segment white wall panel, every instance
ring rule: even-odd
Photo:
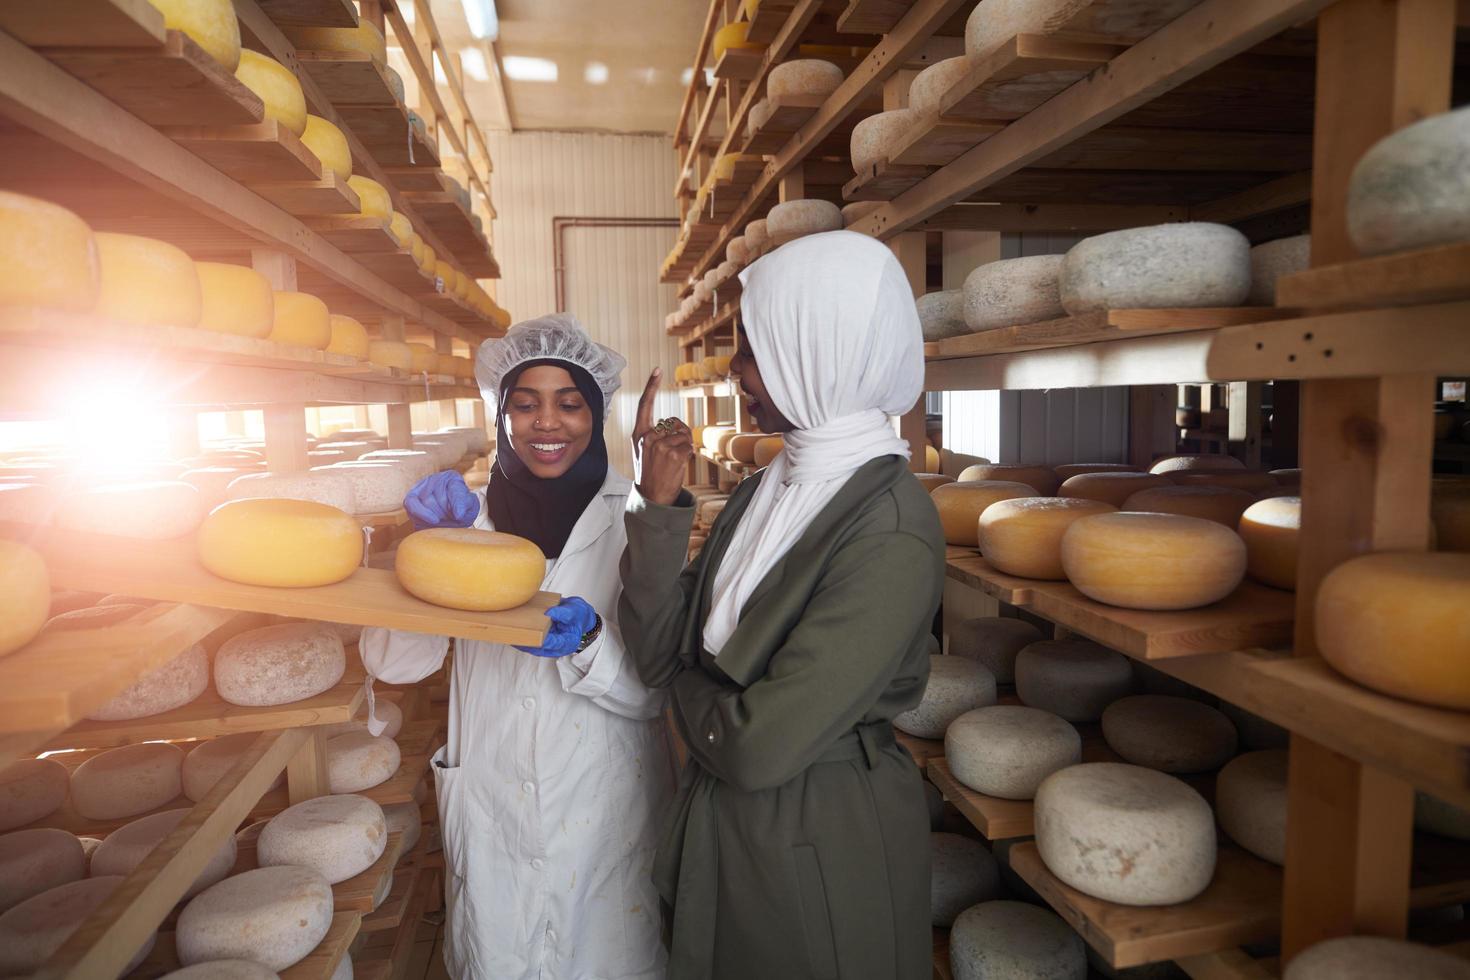
[[[671,191],[676,174],[669,137],[580,133],[503,131],[486,133],[494,165],[491,192],[498,214],[493,226],[494,250],[503,274],[496,288],[497,301],[519,321],[554,311],[556,307],[553,219],[557,217],[677,218]],[[662,366],[669,377],[678,361],[676,343],[664,333],[663,318],[675,305],[675,287],[657,283],[660,265],[675,241],[676,226],[630,228],[574,227],[564,230],[566,309],[576,315],[594,338],[622,353],[630,361],[606,431],[612,465],[631,475],[631,453],[627,444],[639,394],[653,366]],[[659,414],[672,415],[679,410],[677,398],[666,392],[660,399]]]

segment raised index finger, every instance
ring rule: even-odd
[[[650,431],[654,425],[654,405],[662,374],[661,369],[656,366],[651,373],[639,401],[634,433],[634,439],[638,438]]]

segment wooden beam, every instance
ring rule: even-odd
[[[301,746],[291,757],[286,766],[288,797],[292,805],[329,794],[330,788],[325,740],[319,728],[308,728]]]
[[[1005,204],[961,203],[938,212],[916,226],[916,230],[1032,232],[1052,232],[1105,231],[1187,220],[1189,213],[1185,208],[1163,205],[1029,204]]]
[[[704,87],[704,63],[708,55],[716,25],[719,20],[722,4],[721,0],[709,0],[709,7],[692,64],[693,75],[684,95],[678,117],[673,130],[676,149],[681,143],[695,93]]]
[[[1304,171],[1281,177],[1242,192],[1189,208],[1188,220],[1228,223],[1297,206],[1311,200],[1311,171]]]

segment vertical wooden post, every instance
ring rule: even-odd
[[[897,236],[891,240],[890,245],[905,273],[915,297],[922,296],[926,288],[926,232],[909,232]],[[899,436],[910,444],[910,469],[915,472],[924,472],[928,442],[926,428],[925,395],[921,393],[915,406],[899,418]]]
[[[1315,656],[1314,606],[1320,581],[1335,565],[1359,553],[1388,548],[1423,550],[1428,544],[1433,378],[1428,375],[1304,382],[1301,387],[1302,519],[1297,585],[1295,654]],[[1452,0],[1340,0],[1319,15],[1312,213],[1312,263],[1318,265],[1351,260],[1357,254],[1347,232],[1347,190],[1351,171],[1364,152],[1382,137],[1422,117],[1449,109],[1456,3]],[[1408,783],[1341,756],[1301,736],[1293,735],[1289,776],[1287,845],[1284,881],[1283,960],[1323,939],[1353,932],[1402,937],[1406,931],[1412,835],[1413,792]]]
[[[277,291],[297,291],[297,273],[295,260],[292,256],[274,249],[256,248],[251,251],[251,263],[253,268],[269,280],[273,289]]]
[[[287,776],[288,798],[292,805],[330,793],[325,743],[319,729],[310,729],[306,740],[287,763]]]
[[[310,467],[306,439],[306,413],[304,404],[270,404],[264,407],[265,447],[268,470],[273,473],[288,473],[304,471]]]
[[[1145,472],[1158,457],[1171,454],[1175,447],[1175,430],[1174,425],[1176,385],[1150,385],[1129,387],[1129,414],[1128,463]]]
[[[436,400],[430,404],[431,415],[438,419],[434,424],[436,428],[457,425],[456,408],[455,402],[453,398]],[[436,333],[434,337],[434,345],[437,353],[441,355],[453,355],[453,340],[448,336]],[[435,374],[441,373],[436,370]]]
[[[789,201],[805,198],[805,189],[804,170],[803,166],[797,166],[780,179],[778,186],[779,201],[783,203]]]
[[[1247,469],[1259,469],[1261,462],[1261,442],[1263,382],[1233,382],[1228,385],[1228,434],[1230,451],[1244,462]]]

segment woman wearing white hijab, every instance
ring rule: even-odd
[[[638,424],[639,484],[629,502],[619,618],[644,683],[667,690],[690,757],[653,871],[664,908],[670,980],[840,978],[844,980],[919,980],[931,975],[928,823],[918,770],[894,740],[890,719],[919,703],[927,679],[930,626],[940,599],[945,547],[933,504],[908,469],[908,447],[894,435],[891,416],[911,409],[922,392],[922,335],[909,284],[889,250],[863,235],[835,232],[797,239],[743,272],[741,347],[731,366],[763,431],[785,433],[784,453],[735,491],[695,563],[680,571],[693,518],[692,500],[680,483],[692,447],[688,430],[677,419],[651,424],[651,378]]]

